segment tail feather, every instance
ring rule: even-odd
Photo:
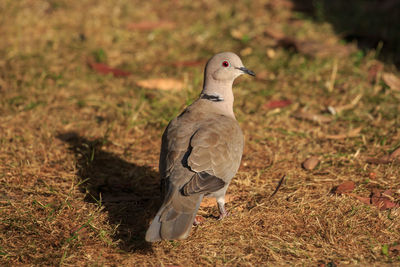
[[[163,222],[161,226],[161,238],[167,240],[184,239],[188,236],[192,227],[196,213],[187,214],[183,213],[174,219],[175,220],[167,221]]]
[[[154,242],[162,240],[170,240],[185,239],[189,234],[202,199],[203,195],[182,196],[180,193],[173,197],[169,203],[164,203],[153,220],[146,233],[145,241]],[[180,201],[185,201],[185,210],[178,210],[176,209],[183,206],[181,205],[176,205],[183,203]],[[192,203],[191,206],[187,204]]]
[[[159,241],[161,240],[160,229],[161,229],[160,216],[158,215],[156,215],[146,233],[145,240],[148,242],[154,242]]]

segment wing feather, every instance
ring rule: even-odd
[[[220,117],[209,122],[202,127],[198,129],[191,139],[190,143],[191,151],[187,161],[189,167],[195,172],[199,173],[204,171],[225,181],[230,180],[237,170],[239,166],[243,149],[243,136],[239,126],[236,121],[227,117]]]
[[[190,181],[187,183],[182,187],[181,192],[184,196],[188,196],[201,193],[204,194],[217,191],[225,186],[225,182],[221,179],[206,172],[201,172],[199,173],[195,173]]]

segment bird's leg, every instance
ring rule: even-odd
[[[196,215],[194,220],[193,225],[194,226],[200,225],[204,220],[204,218],[200,216],[198,216]]]
[[[218,218],[218,220],[221,220],[230,214],[226,211],[225,206],[225,198],[223,197],[219,197],[221,198],[217,198],[217,202],[220,214]]]

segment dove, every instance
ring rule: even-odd
[[[199,97],[178,116],[169,123],[163,134],[159,163],[159,168],[161,180],[161,193],[164,198],[163,202],[148,229],[145,238],[149,242],[154,242],[162,240],[178,240],[187,238],[193,225],[197,222],[195,218],[203,197],[212,197],[216,198],[219,211],[219,219],[226,217],[228,213],[225,208],[225,195],[231,180],[238,170],[243,152],[244,138],[240,127],[235,117],[233,110],[234,97],[232,89],[233,82],[239,75],[246,74],[255,76],[254,72],[245,68],[240,58],[232,52],[225,52],[214,55],[205,66],[203,89]]]

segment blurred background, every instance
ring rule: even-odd
[[[398,68],[400,64],[400,0],[329,1],[323,0],[191,1],[79,0],[0,0],[0,265],[32,264],[39,265],[168,265],[172,266],[209,265],[262,265],[266,263],[317,265],[391,263],[399,261],[399,215],[397,211],[379,210],[371,199],[385,190],[391,190],[391,198],[383,197],[393,207],[397,205],[400,191],[398,166],[389,158],[400,145],[400,81]],[[231,51],[240,55],[245,66],[254,71],[258,77],[242,77],[234,83],[235,113],[247,139],[241,167],[229,190],[231,217],[220,224],[209,215],[217,212],[215,205],[204,204],[200,212],[206,219],[203,226],[196,227],[187,241],[165,242],[151,246],[143,241],[144,233],[159,204],[158,157],[161,135],[168,122],[197,98],[201,90],[205,63],[214,53]],[[353,197],[333,196],[328,193],[347,179],[357,184]],[[303,170],[301,163],[311,156],[317,157],[317,165],[310,170]],[[283,174],[286,179],[273,199],[269,198]]]

